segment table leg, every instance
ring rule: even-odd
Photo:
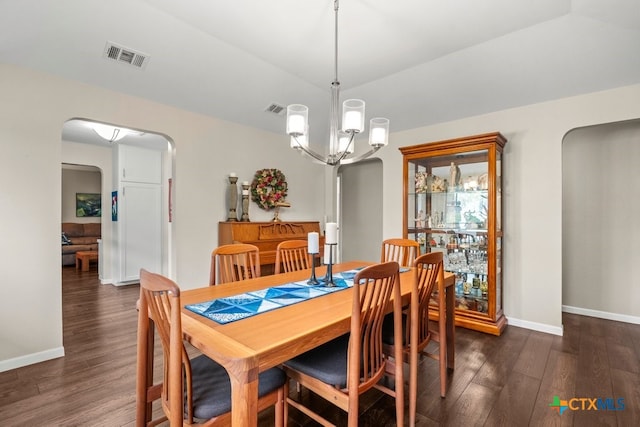
[[[455,290],[453,285],[446,286],[446,310],[447,314],[446,323],[447,358],[447,367],[451,370],[453,370],[455,366],[455,296]]]
[[[90,260],[89,257],[85,256],[81,258],[82,271],[89,271]]]
[[[232,402],[232,418],[231,422],[233,427],[244,427],[257,426],[258,376],[259,371],[257,365],[248,360],[240,361],[244,366],[230,366],[228,370],[231,384]],[[249,367],[250,363],[255,366]]]

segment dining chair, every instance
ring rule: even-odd
[[[394,338],[398,336],[395,330],[395,318],[387,314],[384,321],[382,337],[383,343],[383,352],[394,359],[388,361],[388,374],[393,375],[393,368],[395,363],[408,362],[410,375],[409,380],[409,425],[415,425],[417,390],[418,355],[424,355],[440,361],[440,374],[441,396],[445,398],[446,388],[446,360],[440,360],[438,353],[426,351],[427,345],[437,337],[438,331],[429,327],[429,306],[432,294],[438,280],[444,283],[443,252],[434,252],[419,256],[414,262],[414,278],[409,309],[403,315],[401,341],[400,345],[396,346],[399,341]],[[399,346],[402,350],[402,359],[394,358]]]
[[[287,240],[279,243],[276,249],[276,254],[274,274],[284,273],[311,268],[311,256],[308,252],[308,242],[305,240]]]
[[[380,262],[396,261],[400,266],[407,267],[412,266],[414,261],[420,254],[420,247],[417,241],[409,239],[395,238],[383,240],[382,249]]]
[[[212,251],[211,258],[210,277],[209,286],[219,284],[238,281],[261,276],[261,272],[259,250],[255,245],[238,243],[219,246]]]
[[[385,376],[386,357],[382,352],[382,325],[385,314],[389,309],[393,298],[394,313],[398,322],[401,322],[401,300],[399,274],[399,266],[396,261],[369,266],[359,271],[354,278],[350,332],[285,362],[283,367],[288,377],[304,387],[337,406],[348,413],[348,427],[358,426],[359,396],[374,387],[394,397],[396,401],[396,420],[398,426],[402,426],[404,414],[403,376],[401,368],[397,373],[394,391],[378,382]],[[323,426],[332,425],[327,419],[303,405],[301,401],[287,396],[285,408],[285,423],[288,417],[288,406],[293,406]],[[398,337],[402,332],[399,324],[397,328]],[[400,348],[395,357],[402,357]]]
[[[197,425],[204,421],[207,426],[229,425],[231,420],[231,386],[227,372],[221,365],[204,355],[200,355],[190,360],[184,345],[181,318],[180,290],[177,284],[166,277],[140,269],[140,305],[139,309],[137,390],[138,408],[144,404],[143,395],[146,391],[144,375],[145,368],[142,357],[146,357],[145,351],[148,322],[152,320],[162,343],[164,378],[161,395],[162,408],[169,421],[171,426],[186,426]],[[275,425],[284,426],[284,399],[288,391],[286,375],[280,368],[271,368],[259,374],[258,385],[258,412],[275,404]]]

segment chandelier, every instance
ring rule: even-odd
[[[317,162],[332,166],[357,162],[370,156],[388,143],[389,120],[385,118],[374,118],[370,119],[369,136],[370,150],[357,156],[349,157],[354,151],[354,139],[356,135],[364,131],[365,117],[365,101],[358,99],[349,99],[344,101],[342,108],[342,128],[339,127],[339,97],[340,83],[338,79],[338,0],[334,0],[335,26],[335,76],[331,86],[331,92],[329,142],[329,154],[324,156],[313,151],[309,146],[308,107],[300,104],[292,104],[287,107],[286,131],[290,138],[291,147],[312,158]]]

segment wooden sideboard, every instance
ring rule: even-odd
[[[324,237],[320,231],[319,221],[289,221],[287,222],[219,222],[218,239],[218,244],[222,245],[236,243],[242,243],[253,244],[259,248],[260,254],[261,271],[262,275],[267,275],[272,274],[275,262],[277,244],[286,240],[307,240],[307,236],[309,232],[316,232],[320,233],[320,251],[323,253]]]

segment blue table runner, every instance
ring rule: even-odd
[[[187,305],[184,307],[193,312],[204,316],[220,324],[225,324],[279,308],[284,307],[348,288],[352,286],[354,277],[361,268],[333,274],[335,287],[325,287],[323,278],[319,278],[320,285],[307,285],[307,279],[280,285],[273,287],[194,304]]]
[[[352,287],[354,278],[358,271],[364,267],[333,274],[334,286],[330,287],[325,286],[324,278],[318,278],[320,285],[308,285],[306,279],[280,285],[273,287],[194,304],[187,305],[184,307],[195,313],[206,317],[220,324],[226,324],[279,308],[291,305]],[[405,272],[411,269],[402,267],[399,272]]]

